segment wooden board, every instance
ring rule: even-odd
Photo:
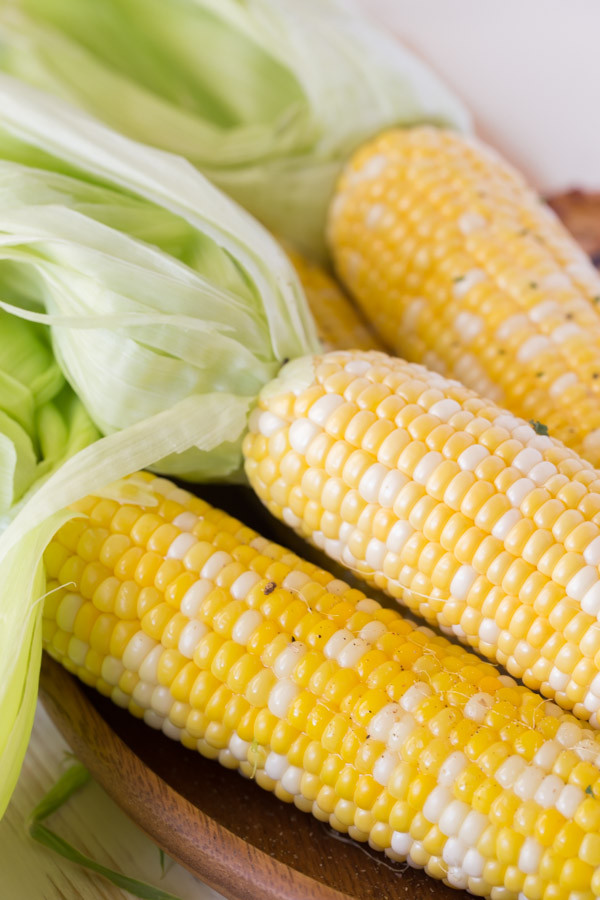
[[[465,900],[470,895],[456,891],[404,865],[391,863],[383,856],[332,831],[328,826],[284,803],[235,772],[231,772],[172,741],[86,687],[44,654],[40,693],[43,704],[73,750],[104,789],[165,852],[231,900],[396,900],[410,897],[416,900]]]

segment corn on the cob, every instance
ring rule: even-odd
[[[423,368],[376,352],[345,351],[290,363],[262,392],[243,445],[248,480],[271,511],[330,555],[429,620],[449,630],[561,705],[600,726],[600,474],[568,448],[465,388]]]
[[[455,378],[526,419],[534,418],[547,424],[551,434],[600,466],[600,277],[572,237],[519,174],[478,141],[439,129],[418,128],[388,132],[360,149],[348,165],[330,209],[329,238],[340,277],[389,345],[400,355]]]
[[[64,524],[45,552],[49,594],[45,601],[43,630],[45,648],[71,671],[153,727],[250,778],[345,833],[456,886],[496,900],[591,900],[600,893],[600,735],[472,654],[376,603],[165,480],[141,473],[128,480],[130,502],[91,496],[75,506],[84,516]]]
[[[333,278],[320,266],[295,250],[288,242],[282,242],[285,250],[300,280],[317,327],[318,334],[325,351],[344,349],[378,350],[384,349],[358,311]]]

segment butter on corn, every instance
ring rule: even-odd
[[[386,342],[398,354],[458,380],[524,418],[542,421],[553,435],[599,466],[600,456],[600,276],[555,215],[512,167],[479,141],[442,129],[422,127],[386,132],[358,150],[342,175],[329,214],[329,241],[341,279]]]
[[[270,510],[332,557],[433,623],[460,638],[578,716],[600,726],[600,474],[573,451],[459,384],[421,367],[377,352],[344,351],[290,363],[262,393],[243,444],[249,481]]]
[[[50,593],[44,602],[43,637],[46,650],[77,676],[156,729],[247,777],[339,830],[456,887],[496,900],[515,900],[519,897],[589,900],[600,894],[600,735],[464,649],[389,610],[164,479],[141,473],[126,480],[119,490],[89,497],[75,505],[82,516],[64,524],[44,555]]]

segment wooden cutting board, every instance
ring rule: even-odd
[[[334,832],[327,826],[289,804],[285,804],[253,783],[165,737],[84,686],[44,653],[40,694],[44,706],[72,749],[104,789],[164,852],[231,900],[412,900],[465,900],[470,895],[456,891],[404,865],[391,863],[385,857]]]

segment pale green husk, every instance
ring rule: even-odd
[[[183,155],[276,232],[318,255],[322,250],[326,209],[340,168],[357,145],[389,126],[428,121],[469,130],[469,116],[459,100],[406,48],[341,0],[99,0],[14,0],[0,12],[0,68],[76,102],[117,129],[141,141]]]
[[[144,467],[197,480],[237,478],[241,463],[241,440],[259,389],[277,373],[283,361],[318,350],[313,324],[293,268],[271,236],[184,160],[126,139],[65,103],[5,75],[0,75],[0,366],[5,358],[13,382],[0,374],[0,510],[5,512],[0,550],[0,816],[10,798],[27,745],[35,704],[41,647],[41,615],[44,590],[43,549],[68,514],[64,510],[71,502]],[[30,335],[16,395],[13,331]],[[76,393],[67,385],[49,350],[49,331],[58,362]],[[98,436],[87,413],[106,436],[85,447]]]

